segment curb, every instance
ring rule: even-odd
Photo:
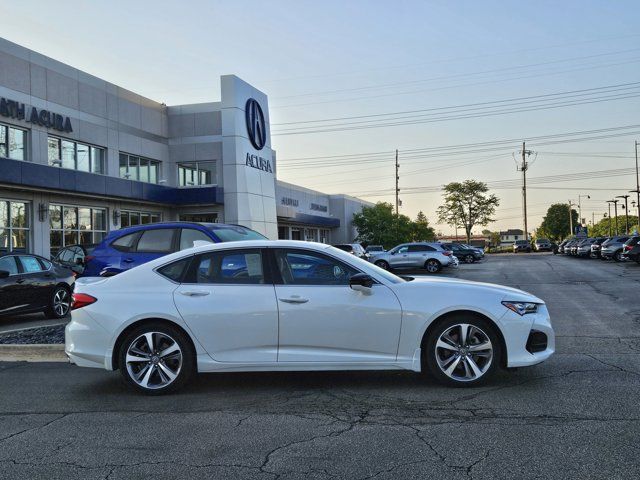
[[[33,362],[69,362],[64,350],[64,344],[5,344],[0,346],[0,362],[16,362],[20,361]]]

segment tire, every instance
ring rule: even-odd
[[[616,251],[613,256],[613,260],[618,263],[622,261],[621,254],[621,250],[617,251]]]
[[[464,262],[468,264],[474,263],[475,261],[475,259],[473,255],[467,255],[463,257]]]
[[[65,317],[69,313],[71,305],[71,291],[67,286],[59,285],[55,287],[49,302],[49,307],[44,312],[47,317],[57,319]]]
[[[428,271],[426,272],[433,274],[437,273],[441,271],[442,267],[441,263],[438,260],[434,259],[430,259],[425,262],[424,268]]]
[[[452,315],[437,324],[433,329],[423,346],[422,359],[422,365],[427,367],[427,371],[439,382],[447,386],[460,387],[474,387],[485,383],[495,372],[501,363],[502,353],[501,343],[494,326],[487,320],[471,314],[461,313]],[[458,348],[462,328],[466,328],[467,336],[467,341]],[[478,349],[478,345],[485,345],[488,347]],[[452,364],[457,365],[450,371]],[[450,346],[442,349],[442,345]]]
[[[129,332],[122,341],[119,353],[119,367],[125,382],[131,387],[139,392],[149,395],[159,395],[178,390],[187,383],[195,371],[195,353],[190,339],[178,328],[168,324],[155,322],[142,325]],[[163,356],[160,352],[172,349]],[[150,349],[149,337],[152,345]],[[141,359],[132,361],[132,358]]]
[[[388,271],[390,270],[390,266],[389,266],[388,262],[387,262],[383,260],[379,260],[375,262],[375,265],[378,266],[378,267]]]

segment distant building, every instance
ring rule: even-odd
[[[505,231],[500,231],[500,239],[501,245],[506,245],[513,244],[517,240],[522,240],[526,238],[522,229],[509,229]]]

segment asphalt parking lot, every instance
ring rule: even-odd
[[[640,266],[541,254],[492,255],[480,264],[466,265],[442,275],[506,284],[527,290],[547,301],[557,335],[557,355],[538,366],[501,373],[486,386],[478,389],[446,389],[413,373],[274,373],[202,375],[180,394],[155,398],[137,395],[124,388],[117,373],[77,368],[63,363],[0,363],[0,479],[19,479],[233,478],[456,479],[533,478],[594,479],[637,478],[640,461],[640,406]]]

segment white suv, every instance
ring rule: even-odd
[[[436,273],[446,266],[457,266],[457,259],[453,256],[451,252],[438,243],[408,243],[399,245],[386,252],[376,253],[371,256],[370,261],[379,267],[386,270],[413,269],[424,269],[431,273]]]

